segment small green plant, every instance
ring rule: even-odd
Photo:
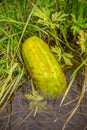
[[[64,61],[66,65],[72,65],[72,61],[71,61],[73,57],[73,55],[69,53],[63,52],[62,52],[60,47],[54,46],[56,47],[51,47],[51,49],[59,63],[60,62],[62,58],[63,60]]]
[[[30,93],[24,95],[25,97],[29,102],[29,107],[31,110],[34,109],[34,115],[35,117],[38,111],[39,113],[42,109],[43,108],[45,107],[47,103],[44,99],[38,92],[39,91],[35,90],[32,80],[31,82],[31,86],[32,90],[30,95]]]
[[[56,30],[57,29],[59,29],[62,24],[66,21],[66,18],[68,15],[64,13],[55,11],[56,12],[51,12],[51,9],[48,8],[47,10],[45,7],[42,7],[41,9],[37,7],[34,13],[34,16],[38,18],[37,21],[38,24],[45,28],[46,28],[46,31],[48,29],[53,32],[54,32],[54,35],[55,33],[57,37]]]
[[[73,35],[76,36],[77,36],[77,35],[82,28],[83,30],[87,28],[87,26],[86,19],[82,19],[84,18],[80,16],[79,15],[77,19],[76,16],[73,14],[71,14],[71,30],[73,31]]]

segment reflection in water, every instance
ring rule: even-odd
[[[48,101],[47,105],[39,112],[34,117],[34,109],[30,109],[29,106],[29,101],[27,101],[23,95],[23,93],[31,91],[29,89],[29,83],[27,83],[16,92],[13,100],[12,103],[8,104],[8,105],[0,115],[0,130],[61,130],[63,126],[63,125],[70,113],[72,109],[73,109],[77,102],[77,100],[73,102],[71,101],[77,98],[79,94],[76,88],[77,88],[78,84],[78,81],[76,80],[73,85],[72,88],[69,93],[65,101],[65,103],[70,102],[72,103],[65,105],[61,107],[60,108],[59,104],[61,100],[61,97],[59,97],[57,101],[56,101],[54,105],[52,101]],[[80,107],[73,117],[70,121],[65,130],[83,130],[87,125],[87,108],[86,110],[87,104],[87,92]]]

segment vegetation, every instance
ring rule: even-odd
[[[78,102],[77,104],[73,111],[70,115],[65,124],[69,121],[75,112],[78,108],[85,93],[87,89],[86,81],[87,77],[86,75],[87,69],[86,65],[87,63],[87,1],[85,0],[52,0],[54,1],[48,0],[21,0],[23,1],[17,0],[3,0],[5,1],[0,1],[0,106],[4,106],[2,108],[6,107],[5,106],[12,97],[14,93],[23,82],[27,82],[25,77],[26,73],[26,69],[23,62],[21,52],[21,46],[24,40],[28,37],[34,35],[38,36],[47,42],[47,43],[51,49],[61,66],[65,73],[69,70],[67,69],[72,69],[73,71],[69,81],[68,87],[64,95],[60,105],[62,105],[63,102],[68,93],[73,82],[79,70],[83,67],[85,68],[84,71],[84,83],[82,87],[81,96],[80,94]]]

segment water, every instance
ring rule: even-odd
[[[16,92],[15,93],[13,101],[9,104],[7,106],[1,114],[0,112],[0,130],[62,130],[62,128],[69,115],[71,111],[75,106],[77,102],[77,101],[74,102],[68,105],[60,107],[59,105],[62,97],[61,95],[55,103],[55,105],[52,101],[48,101],[47,105],[43,108],[41,112],[36,112],[38,113],[34,116],[35,109],[30,109],[29,106],[29,102],[25,99],[24,94],[25,93],[29,91],[30,91],[30,84],[29,82],[25,84]],[[86,128],[87,124],[87,93],[86,93],[83,100],[81,105],[73,117],[67,125],[65,129],[66,130],[87,130]],[[66,103],[70,101],[72,102],[72,100],[77,98],[79,94],[78,89],[78,77],[73,84],[71,89],[64,103]],[[68,79],[70,75],[68,73]],[[79,76],[80,78],[82,77],[80,76]]]

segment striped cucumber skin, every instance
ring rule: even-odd
[[[34,83],[40,92],[46,96],[46,97],[51,98],[57,98],[62,92],[66,87],[66,80],[63,72],[60,66],[51,52],[47,44],[42,40],[36,36],[33,36],[29,38],[23,43],[22,48],[22,53],[24,61],[28,71],[32,78]]]

